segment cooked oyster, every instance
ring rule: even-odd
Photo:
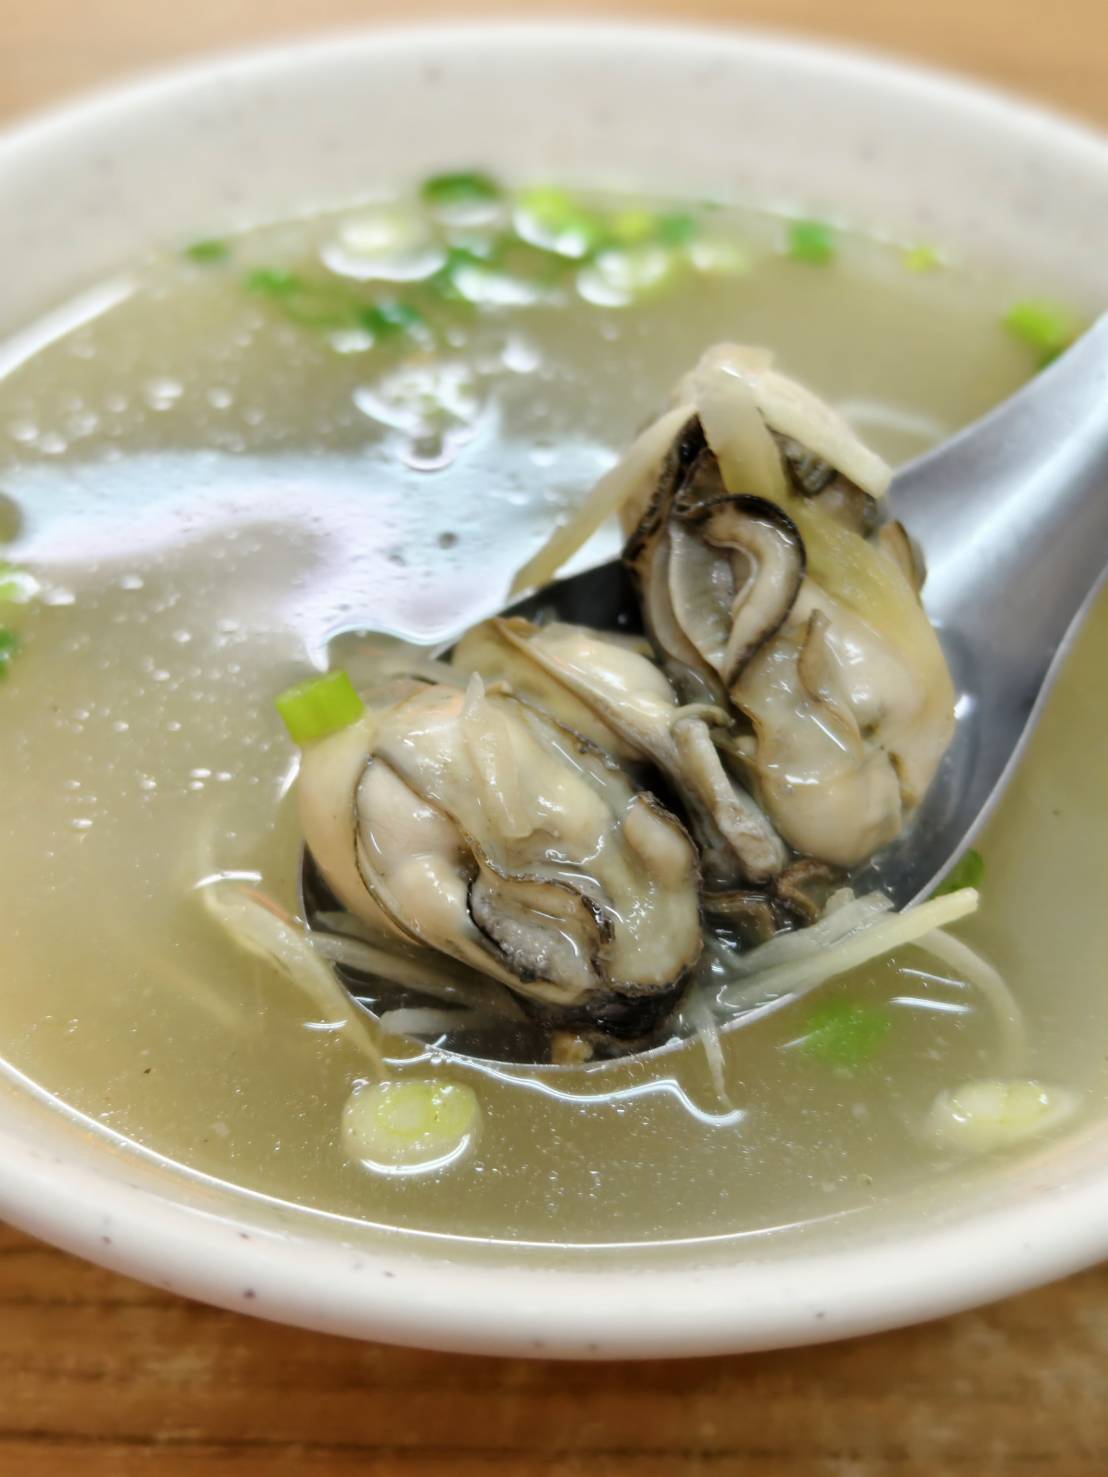
[[[541,708],[622,762],[647,761],[659,769],[680,797],[699,846],[703,874],[713,887],[764,884],[780,871],[788,858],[785,847],[754,799],[726,774],[705,719],[727,722],[727,714],[711,707],[681,706],[668,679],[636,643],[562,622],[539,626],[518,617],[487,621],[465,635],[454,652],[453,663],[463,671],[506,682],[516,694]]]
[[[889,472],[826,405],[770,368],[766,354],[724,345],[710,351],[680,387],[679,399],[688,412],[662,460],[652,495],[644,500],[640,475],[621,513],[630,534],[624,556],[637,584],[648,631],[673,682],[685,700],[727,704],[735,721],[731,734],[715,736],[785,840],[798,852],[842,866],[852,866],[895,837],[924,795],[953,732],[953,689],[941,649],[918,599],[923,573],[912,545],[898,524],[876,532],[875,498],[885,491]]]
[[[637,1041],[657,1030],[675,1003],[701,948],[696,852],[680,822],[593,745],[511,694],[488,690],[476,675],[465,691],[441,684],[411,683],[400,697],[305,751],[299,785],[305,842],[333,890],[348,909],[376,932],[446,955],[509,987],[554,1025]]]
[[[353,727],[310,746],[299,785],[305,837],[321,872],[347,908],[398,948],[509,988],[547,1028],[555,1060],[579,1061],[598,1044],[622,1051],[657,1039],[701,950],[700,908],[722,938],[748,947],[819,920],[849,869],[895,837],[926,791],[953,731],[953,691],[942,652],[920,603],[922,564],[904,529],[877,516],[889,471],[826,405],[773,370],[766,353],[725,345],[710,351],[680,385],[676,405],[645,430],[579,513],[529,564],[523,579],[546,577],[602,519],[618,511],[628,537],[623,557],[639,596],[647,638],[512,617],[485,621],[458,641],[447,668],[427,663]],[[696,841],[648,789],[652,777],[685,818]]]
[[[745,950],[766,942],[780,931],[810,926],[822,916],[829,899],[843,884],[843,875],[838,869],[810,858],[796,858],[776,877],[768,888],[759,890],[745,889],[721,891],[705,890],[702,899],[704,912],[712,924],[735,934]]]

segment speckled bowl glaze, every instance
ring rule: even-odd
[[[374,183],[473,158],[511,173],[730,194],[792,204],[952,245],[977,258],[1011,260],[1042,281],[1065,281],[1073,298],[1108,299],[1108,144],[1041,111],[960,82],[849,53],[752,35],[573,24],[475,27],[348,36],[210,62],[97,98],[19,129],[0,141],[0,279],[14,286],[0,306],[0,331],[8,333],[157,240],[344,200]],[[746,1350],[840,1337],[945,1313],[1044,1281],[1098,1259],[1108,1248],[1108,1135],[1098,1122],[1030,1155],[980,1165],[841,1222],[636,1253],[467,1243],[385,1230],[234,1190],[125,1144],[8,1071],[0,1080],[0,1210],[19,1226],[116,1269],[215,1303],[334,1332],[461,1351],[593,1357],[667,1355]]]

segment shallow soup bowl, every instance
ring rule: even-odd
[[[1108,145],[1088,131],[974,86],[849,52],[752,35],[573,24],[365,33],[217,60],[111,92],[12,131],[0,141],[1,364],[9,369],[51,333],[49,310],[105,279],[151,246],[355,200],[374,187],[470,161],[512,178],[639,186],[696,199],[720,195],[841,220],[906,241],[936,241],[976,262],[1001,262],[1093,309],[1108,300]],[[120,1271],[229,1308],[337,1333],[465,1352],[582,1357],[700,1354],[793,1345],[887,1328],[1008,1294],[1091,1263],[1108,1251],[1108,1103],[1092,1104],[1072,1128],[1023,1151],[973,1160],[850,1214],[770,1230],[646,1247],[559,1246],[555,1225],[549,1245],[396,1231],[235,1188],[133,1144],[9,1066],[0,1078],[0,1214],[26,1230]],[[1101,913],[1075,905],[1074,928],[1092,930],[1081,955],[1101,962],[1108,942]]]

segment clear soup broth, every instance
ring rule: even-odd
[[[0,349],[1,712],[5,988],[0,997],[0,1045],[7,1067],[134,1144],[245,1190],[371,1224],[445,1236],[559,1245],[653,1243],[739,1236],[862,1208],[949,1170],[955,1160],[921,1130],[936,1095],[970,1080],[1011,1075],[1005,1024],[979,989],[915,948],[832,981],[820,994],[723,1036],[723,1096],[697,1039],[643,1060],[529,1071],[436,1057],[433,1047],[381,1036],[394,1072],[470,1083],[481,1106],[481,1131],[465,1157],[429,1175],[376,1174],[347,1153],[340,1129],[343,1107],[368,1065],[350,1031],[323,1022],[277,969],[238,950],[201,907],[196,885],[214,873],[242,876],[291,911],[298,907],[300,839],[289,795],[297,758],[274,709],[273,696],[335,655],[356,677],[364,630],[436,642],[497,608],[517,568],[664,400],[676,375],[717,339],[767,344],[784,368],[833,402],[894,463],[917,454],[985,411],[1027,379],[1061,320],[1013,314],[1024,284],[894,243],[733,207],[529,192],[514,202],[480,189],[458,198],[406,195],[155,255]],[[1065,1086],[1085,1107],[1103,1096],[1107,1023],[1102,931],[1108,768],[1089,761],[1108,733],[1108,609],[1102,603],[1074,654],[1018,779],[984,840],[983,911],[961,931],[1001,969],[1022,1013],[1026,1044],[1018,1074]],[[616,535],[602,533],[582,559],[608,557]]]

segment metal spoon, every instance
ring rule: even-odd
[[[924,603],[939,632],[958,694],[955,737],[920,811],[906,833],[851,879],[857,889],[881,888],[900,908],[928,895],[949,871],[985,823],[1003,794],[1065,657],[1108,572],[1108,322],[1106,314],[1072,348],[989,415],[896,474],[890,494],[892,509],[923,549],[928,571]],[[621,564],[617,559],[555,583],[511,605],[504,613],[558,619],[605,629],[639,630],[638,604]],[[326,888],[306,857],[303,891],[307,917],[326,904]],[[502,1059],[533,1060],[534,1042],[522,1040],[507,1048],[499,1040],[488,1053]],[[356,971],[340,971],[356,994],[363,994]]]

